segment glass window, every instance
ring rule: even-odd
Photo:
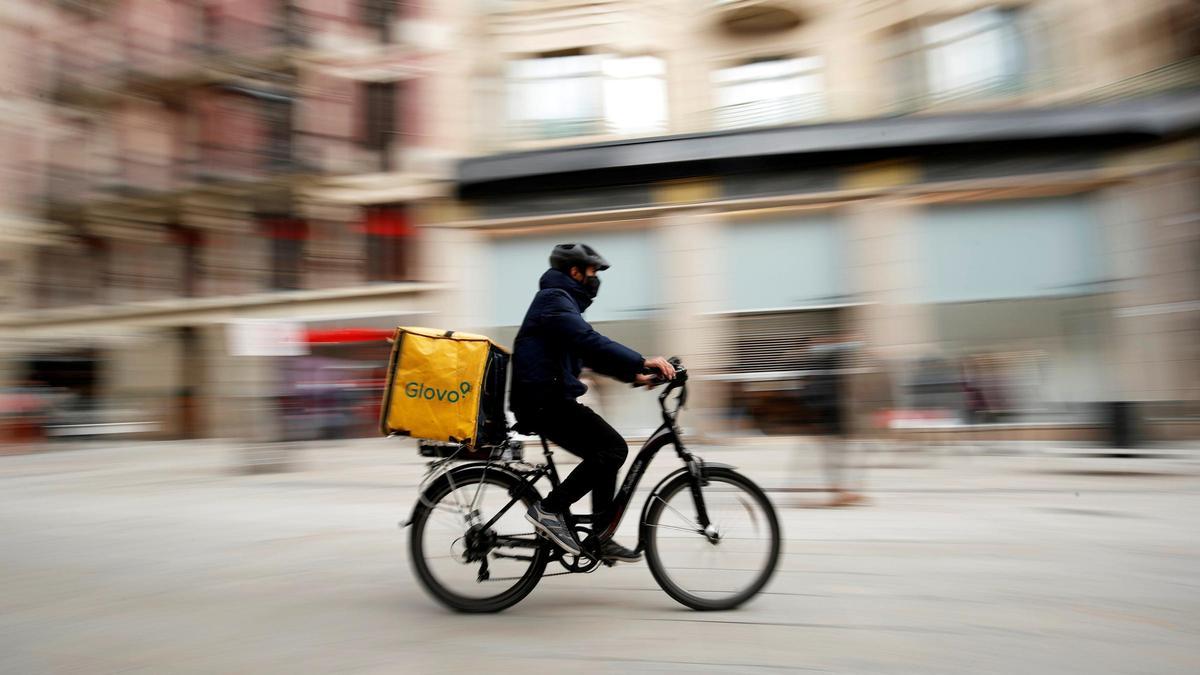
[[[714,123],[717,128],[730,128],[784,124],[819,119],[826,115],[822,69],[824,60],[818,56],[797,58],[776,58],[761,60],[719,70],[714,74],[717,102]]]
[[[614,267],[600,274],[602,288],[595,302],[587,311],[586,318],[591,322],[615,322],[645,319],[652,316],[658,302],[658,268],[655,264],[655,245],[652,231],[638,230],[618,232],[577,232],[496,239],[491,248],[490,292],[491,324],[495,326],[515,326],[520,324],[538,287],[538,280],[547,269],[549,255],[556,244],[582,240],[597,249]]]
[[[920,241],[921,300],[928,302],[956,302],[1067,295],[1096,292],[1106,277],[1100,229],[1085,198],[1064,197],[934,206],[926,211],[918,230]]]
[[[849,290],[844,274],[846,260],[844,245],[836,217],[830,213],[751,221],[732,222],[725,229],[725,249],[728,253],[728,309],[736,311],[769,310],[836,304],[846,301]]]
[[[271,288],[281,290],[303,288],[303,283],[305,243],[308,237],[308,229],[305,221],[285,215],[262,217],[261,225],[265,233],[270,239],[271,264],[270,273]]]
[[[369,206],[364,209],[364,223],[368,281],[388,282],[409,280],[411,271],[410,266],[410,255],[415,242],[416,231],[406,208],[402,204]]]
[[[517,138],[559,138],[610,133],[623,134],[660,132],[666,128],[666,99],[662,59],[647,56],[624,58],[603,55],[582,54],[520,60],[508,65],[508,116],[512,135]]]
[[[1025,68],[1024,50],[1017,24],[1017,13],[1013,10],[988,8],[925,27],[920,31],[927,93],[934,102],[983,94],[994,94],[1014,91],[1021,85]]]
[[[363,147],[375,152],[378,169],[385,171],[392,169],[391,148],[397,131],[397,82],[367,82],[362,85],[364,89],[363,98]]]
[[[664,130],[667,123],[667,116],[664,80],[664,66],[662,60],[655,57],[644,56],[640,57],[609,59],[603,63],[604,81],[604,109],[607,132],[617,134],[651,133]]]

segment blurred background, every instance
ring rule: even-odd
[[[690,425],[712,437],[803,432],[805,383],[829,370],[817,347],[835,338],[855,349],[837,364],[856,431],[900,440],[1094,442],[1123,447],[1200,439],[1200,3],[1193,0],[592,0],[1,0],[0,5],[0,440],[17,448],[76,438],[300,440],[374,435],[391,326],[416,324],[483,332],[509,345],[555,242],[588,241],[613,263],[589,319],[602,331],[648,354],[679,354],[697,374]],[[632,438],[658,423],[649,394],[600,380],[588,400]]]

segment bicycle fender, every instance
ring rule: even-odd
[[[651,504],[667,484],[679,476],[688,474],[688,469],[685,467],[677,469],[666,476],[655,485],[643,506],[639,522],[639,527],[646,522],[646,517]],[[705,462],[701,464],[701,474],[706,475],[709,469],[718,468],[732,470],[737,468],[732,465],[723,463],[711,462]]]
[[[505,474],[519,482],[524,482],[524,476],[502,465],[489,465],[486,461],[462,463],[439,476],[427,485],[420,493],[416,502],[413,506],[408,519],[398,524],[402,528],[409,526],[412,522],[418,508],[437,490],[457,476],[471,471],[485,468],[489,471]],[[527,489],[537,492],[531,484],[526,484]],[[510,492],[510,496],[515,496]]]

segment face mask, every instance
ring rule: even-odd
[[[594,275],[592,276],[588,276],[583,280],[582,285],[585,292],[590,298],[596,298],[601,283],[599,277]]]

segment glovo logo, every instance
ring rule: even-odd
[[[420,399],[444,401],[454,404],[467,397],[472,387],[469,382],[464,381],[459,384],[458,389],[446,389],[431,387],[419,382],[410,382],[406,384],[404,390],[407,397],[415,399]]]

